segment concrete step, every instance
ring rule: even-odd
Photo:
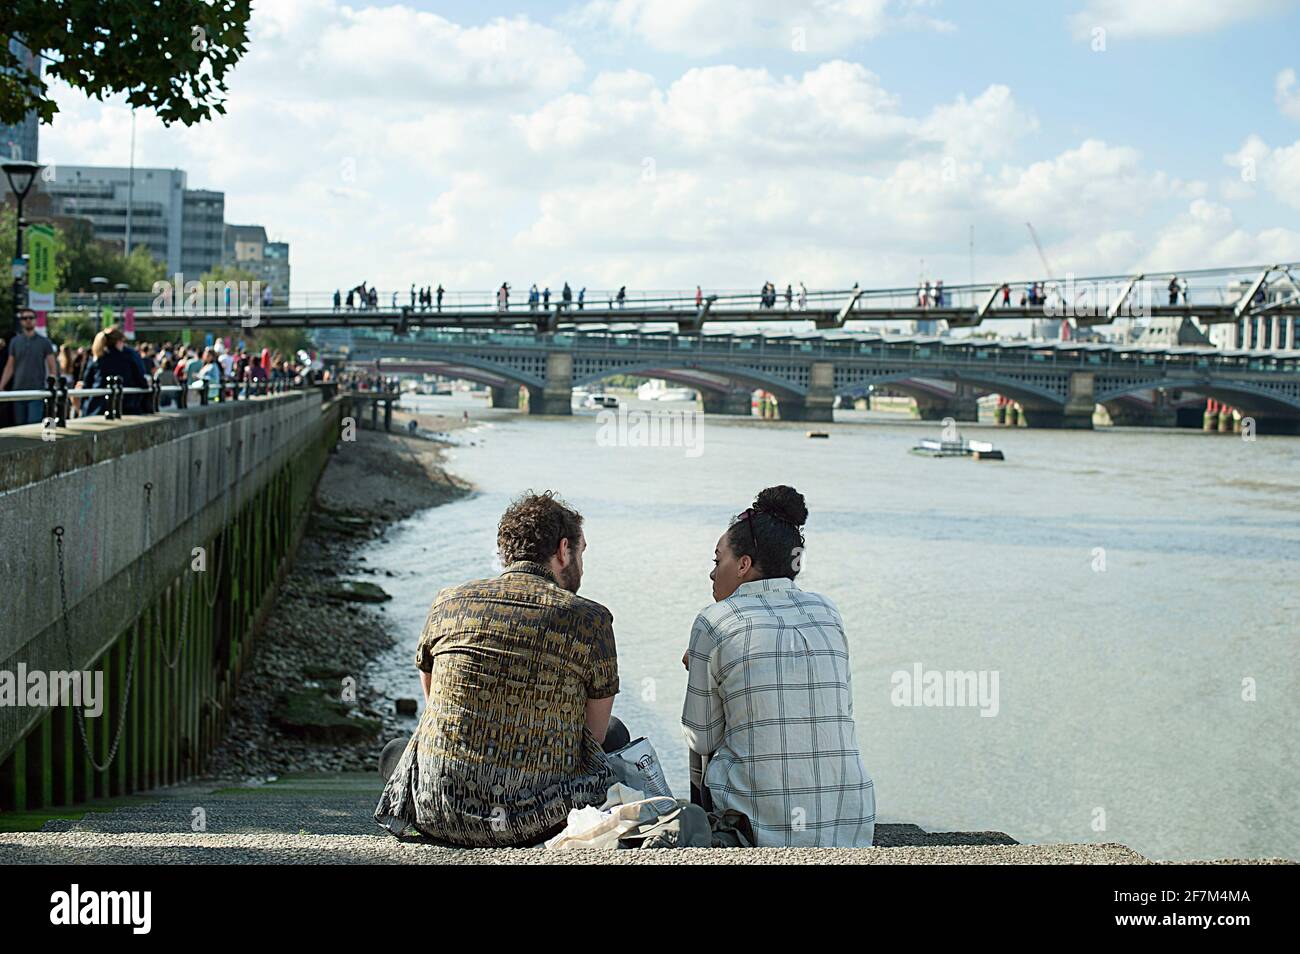
[[[539,849],[453,849],[394,839],[375,824],[371,816],[380,790],[377,774],[298,775],[255,786],[233,786],[219,782],[196,783],[149,793],[149,797],[68,818],[51,818],[40,831],[0,834],[0,863],[123,863],[152,864],[237,863],[316,864],[354,863],[465,864],[528,863],[816,864],[843,863],[1139,863],[1146,860],[1120,845],[1025,846],[998,832],[930,832],[911,824],[878,824],[876,847],[869,849],[695,849],[688,851],[581,851],[549,852]],[[195,808],[203,809],[204,830],[194,831]]]

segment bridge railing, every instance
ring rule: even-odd
[[[1260,302],[1273,304],[1300,298],[1300,264],[1253,265],[1147,273],[1129,288],[1134,275],[1120,274],[1086,276],[1058,275],[964,283],[944,283],[941,297],[937,285],[942,276],[926,276],[915,284],[861,289],[852,311],[946,308],[977,310],[1006,283],[1010,306],[1031,305],[1030,289],[1037,286],[1045,300],[1071,306],[1111,301],[1127,289],[1132,300],[1151,305],[1223,306],[1235,304],[1264,270],[1273,270]],[[583,310],[662,311],[696,311],[696,289],[649,290],[627,289],[620,307],[617,289],[571,287],[572,301],[564,307],[560,288],[551,288],[550,310],[580,308],[578,296],[583,291]],[[778,284],[769,308],[774,311],[795,313],[805,310],[840,310],[858,286],[801,290],[797,281]],[[119,312],[128,306],[146,320],[161,297],[146,291],[104,296],[87,293],[59,293],[57,311],[92,313],[103,307]],[[264,313],[281,314],[370,311],[357,300],[350,310],[346,304],[346,289],[340,289],[340,305],[334,306],[334,290],[293,292],[260,307]],[[757,288],[702,287],[702,297],[710,298],[712,311],[751,311],[769,307]],[[461,313],[498,313],[496,289],[490,290],[445,290],[440,310]],[[407,308],[419,315],[439,310],[436,299],[428,306],[420,306],[407,287],[377,291],[377,311],[396,314]],[[527,286],[511,285],[509,308],[510,314],[544,310],[541,301],[530,307]],[[1172,280],[1177,280],[1176,302],[1170,302]],[[1002,308],[1002,295],[995,295],[994,310]]]

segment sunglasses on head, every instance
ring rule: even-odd
[[[753,518],[755,513],[762,511],[757,511],[753,508],[748,508],[739,515],[738,519],[746,520],[749,525],[755,553],[757,556],[758,544]]]

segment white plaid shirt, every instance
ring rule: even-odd
[[[730,598],[710,605],[696,617],[690,639],[688,688],[681,721],[690,750],[711,757],[704,778],[716,812],[735,808],[750,817],[759,846],[871,846],[874,833],[875,795],[856,740],[846,637],[840,613],[828,598],[800,590],[791,579],[777,578],[742,583]]]

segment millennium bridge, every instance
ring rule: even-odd
[[[422,306],[411,289],[379,292],[375,308],[334,304],[333,292],[294,293],[292,301],[267,304],[233,282],[183,282],[184,275],[159,285],[160,294],[121,294],[110,300],[95,295],[72,295],[60,304],[60,312],[130,311],[138,331],[231,327],[387,328],[402,332],[427,328],[529,328],[540,332],[616,326],[643,327],[666,326],[687,334],[722,323],[803,322],[819,330],[843,329],[851,323],[916,322],[918,330],[969,329],[990,322],[1047,320],[1057,338],[1061,322],[1069,326],[1068,336],[1076,339],[1093,328],[1136,319],[1189,319],[1204,327],[1229,326],[1228,347],[1294,350],[1297,344],[1296,321],[1300,314],[1300,264],[1284,263],[1126,275],[1030,279],[947,286],[818,289],[779,289],[765,299],[758,292],[733,290],[637,292],[589,291],[565,301],[555,289],[547,300],[520,301],[517,289],[504,304],[493,292],[453,292]]]

